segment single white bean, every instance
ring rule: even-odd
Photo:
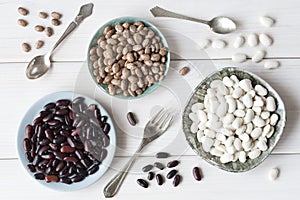
[[[252,88],[252,85],[251,80],[247,79],[244,79],[239,82],[239,87],[242,88],[245,92],[249,92]]]
[[[191,106],[191,111],[195,113],[199,110],[203,110],[204,108],[204,104],[202,103],[196,103]]]
[[[258,157],[259,157],[260,153],[261,155],[261,150],[257,149],[254,149],[248,153],[248,155],[250,159],[254,159]]]
[[[211,40],[207,39],[203,39],[199,41],[198,40],[198,44],[200,48],[201,49],[205,49],[209,47],[211,43]]]
[[[265,126],[265,121],[260,117],[256,115],[252,121],[255,126],[257,127],[261,127]]]
[[[243,110],[237,110],[233,113],[236,117],[240,117],[241,118],[245,116],[245,111]]]
[[[251,135],[251,137],[255,140],[260,137],[262,133],[262,129],[260,128],[257,128],[253,129],[253,130],[250,135]]]
[[[238,87],[239,83],[239,79],[235,76],[237,75],[231,75],[230,78],[234,83],[233,87]]]
[[[204,131],[206,128],[206,122],[200,122],[198,126],[198,129],[202,131]]]
[[[224,117],[222,121],[223,121],[224,124],[231,124],[233,122],[234,118],[235,118],[233,114],[229,113],[227,113],[225,117]]]
[[[266,137],[269,132],[270,132],[271,128],[271,127],[268,123],[263,129],[262,136],[265,137]]]
[[[244,110],[246,108],[244,104],[241,100],[237,99],[236,101],[237,105],[237,109]]]
[[[232,137],[233,133],[231,130],[224,128],[223,128],[219,131],[226,136],[230,137],[231,135]]]
[[[226,99],[228,106],[228,113],[233,113],[236,109],[236,101],[231,97],[230,97]]]
[[[189,116],[190,119],[194,122],[199,122],[199,120],[198,116],[194,113],[190,113]]]
[[[268,147],[265,141],[261,140],[258,140],[257,145],[258,148],[262,151],[266,151]]]
[[[233,92],[232,95],[233,98],[237,99],[241,97],[243,93],[243,91],[240,87],[236,87]]]
[[[220,157],[225,153],[221,151],[213,147],[213,148],[210,149],[210,154],[214,155],[215,156]]]
[[[234,42],[233,45],[234,48],[239,48],[243,46],[245,42],[245,40],[244,36],[241,35],[237,37]]]
[[[220,158],[221,163],[225,163],[224,164],[232,161],[233,159],[233,155],[232,154],[224,153]]]
[[[210,138],[206,136],[204,136],[201,138],[202,146],[202,147],[205,152],[209,152],[210,150],[210,149],[214,143],[213,139]]]
[[[234,85],[234,81],[227,76],[225,76],[222,80],[223,84],[228,87],[232,87]]]
[[[224,153],[226,150],[226,149],[225,145],[221,145],[223,144],[216,146],[215,147],[216,149]]]
[[[261,16],[259,19],[260,23],[264,26],[266,27],[270,27],[274,25],[273,24],[275,23],[275,20],[272,18],[268,16]]]
[[[269,176],[268,174],[269,180],[273,181],[277,179],[279,177],[280,171],[278,168],[272,168],[269,172]]]
[[[260,33],[262,34],[259,34],[259,38],[260,44],[261,42],[264,46],[268,47],[272,45],[273,41],[273,39],[268,35],[264,33]]]
[[[224,143],[224,144],[226,148],[232,145],[235,139],[235,137],[233,136],[229,136]]]
[[[233,143],[234,146],[236,150],[240,151],[242,148],[242,143],[240,139],[239,138],[235,138],[234,142]]]
[[[241,163],[245,163],[246,161],[246,152],[244,151],[240,151],[239,154],[239,158],[238,158]]]
[[[274,69],[279,67],[280,65],[280,63],[276,60],[266,60],[264,64],[264,68],[269,69]]]
[[[263,111],[260,116],[261,116],[261,118],[265,120],[269,118],[270,116],[270,112],[267,111]]]
[[[201,139],[204,135],[204,132],[200,130],[198,130],[196,136],[196,137],[199,143],[200,141],[201,143]]]
[[[262,111],[262,107],[257,106],[253,106],[252,109],[255,113],[255,114],[260,115]]]
[[[270,118],[270,125],[275,126],[277,124],[279,117],[276,113],[273,113]]]
[[[204,131],[204,135],[210,138],[214,139],[216,135],[215,131],[209,129],[205,129]]]
[[[232,55],[232,61],[236,63],[242,63],[246,61],[247,59],[247,58],[246,54],[240,53],[236,53]]]
[[[226,101],[222,101],[219,105],[219,106],[216,113],[219,118],[220,116],[220,118],[224,116],[228,111],[228,103],[227,105]]]
[[[193,122],[190,128],[190,131],[193,133],[197,133],[198,129],[198,123],[194,122]]]
[[[244,133],[246,129],[246,125],[242,125],[240,128],[236,129],[235,133],[237,134],[235,135],[239,135],[238,136]]]
[[[245,152],[246,151],[250,151],[254,145],[251,139],[247,140],[249,141],[242,141],[242,146]]]
[[[252,58],[252,62],[257,63],[261,62],[265,56],[266,55],[266,51],[261,50],[257,50],[259,51],[256,51]]]
[[[251,109],[247,109],[244,119],[244,123],[247,124],[253,120],[254,116],[254,111]]]
[[[267,97],[266,102],[266,110],[270,111],[271,112],[275,111],[276,109],[276,105],[275,100],[272,96],[268,96],[270,97]]]
[[[248,134],[246,133],[243,134],[239,136],[239,137],[242,141],[247,142],[251,139],[250,138]]]
[[[252,123],[248,123],[246,126],[246,133],[250,134],[252,132],[253,128],[253,124]]]
[[[232,154],[232,155],[235,154],[236,150],[234,146],[232,144],[230,147],[229,145],[226,149],[227,153]],[[232,162],[234,160],[233,158]]]
[[[258,45],[258,38],[257,34],[254,33],[250,33],[252,34],[249,34],[247,38],[247,42],[250,47],[254,47]]]
[[[216,135],[216,139],[221,142],[225,142],[226,140],[226,136],[225,135],[221,133],[217,133]]]
[[[223,49],[227,44],[224,40],[218,39],[214,40],[212,42],[212,47],[218,49]]]
[[[249,92],[243,96],[242,101],[246,108],[251,108],[253,105],[253,100],[251,95]]]
[[[264,106],[264,102],[261,100],[255,100],[253,103],[253,107],[263,107]]]
[[[271,126],[270,129],[269,133],[265,136],[268,138],[272,137],[272,135],[273,135],[275,130],[274,127]]]
[[[200,122],[206,122],[207,120],[207,116],[206,112],[205,112],[202,110],[198,110],[196,113],[197,116]]]
[[[236,129],[240,128],[243,122],[244,121],[240,118],[239,117],[235,118],[236,119],[232,122],[232,126],[235,130]]]
[[[258,95],[262,96],[266,96],[267,94],[267,89],[264,87],[258,84],[258,85],[255,86],[254,89]]]

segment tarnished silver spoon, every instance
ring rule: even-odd
[[[75,30],[75,29],[84,19],[92,14],[93,6],[95,6],[91,3],[81,6],[79,13],[76,17],[74,21],[72,21],[63,34],[48,53],[44,55],[40,55],[33,58],[29,63],[26,69],[26,76],[30,79],[36,79],[40,77],[46,73],[51,66],[51,63],[50,58],[52,54],[55,50],[67,36]]]
[[[235,22],[231,19],[230,18],[221,16],[217,17],[214,18],[209,21],[199,19],[183,15],[169,11],[159,7],[160,6],[157,6],[151,9],[150,10],[150,11],[154,17],[167,17],[181,19],[197,22],[202,23],[208,25],[213,32],[220,34],[225,34],[230,33],[236,30],[237,27]]]

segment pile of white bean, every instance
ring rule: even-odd
[[[276,109],[276,103],[274,98],[268,95],[268,90],[263,86],[258,84],[253,87],[251,80],[247,79],[239,80],[235,75],[223,77],[223,80],[215,80],[211,82],[204,99],[204,103],[196,103],[192,105],[189,117],[193,122],[190,128],[191,133],[197,134],[197,139],[202,145],[203,150],[215,156],[219,157],[222,163],[234,162],[238,160],[243,163],[249,158],[254,159],[258,157],[262,152],[268,150],[268,139],[274,134],[274,127],[277,123],[279,116],[274,112]]]
[[[273,39],[269,34],[265,33],[251,33],[246,36],[240,35],[238,35],[234,40],[232,46],[237,49],[241,48],[242,47],[246,44],[251,48],[255,48],[259,46],[260,43],[263,47],[263,48],[267,48],[271,46],[272,45],[274,40]],[[250,57],[252,62],[255,63],[259,63],[264,59],[267,54],[266,50],[263,50],[259,49],[252,55],[247,55],[246,53],[238,52],[233,54],[232,57],[232,61],[236,63],[242,63],[246,61],[248,56],[249,57]],[[217,49],[222,49],[226,47],[228,43],[228,42],[222,39],[216,39],[212,40],[208,39],[203,39],[198,42],[199,47],[202,49],[208,48],[211,45],[212,48]],[[265,27],[271,27],[275,24],[275,20],[268,16],[262,16],[259,20],[261,24]],[[277,60],[269,59],[264,61],[264,67],[268,69],[273,69],[278,68],[280,64]]]

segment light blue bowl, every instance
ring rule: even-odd
[[[84,95],[79,94],[71,92],[56,92],[58,93],[53,93],[46,96],[42,98],[32,105],[23,118],[20,124],[17,137],[17,150],[19,155],[19,159],[23,166],[30,176],[41,184],[47,187],[55,190],[66,191],[70,191],[82,189],[96,182],[108,169],[113,159],[115,153],[116,143],[116,133],[112,119],[109,115],[107,111],[99,103],[92,99]],[[107,122],[111,125],[111,129],[109,133],[110,140],[110,144],[107,148],[108,154],[104,161],[100,164],[99,169],[95,174],[87,176],[83,181],[75,183],[70,184],[70,185],[58,182],[58,183],[51,182],[47,183],[43,180],[36,180],[33,173],[28,170],[27,165],[29,163],[25,156],[25,151],[23,147],[23,140],[25,137],[25,128],[27,124],[32,124],[34,119],[38,116],[40,111],[43,109],[44,105],[50,102],[54,102],[60,99],[67,99],[71,100],[79,96],[84,97],[86,105],[92,104],[96,104],[100,110],[102,115],[108,116]]]
[[[104,36],[103,32],[106,26],[114,27],[116,24],[121,23],[121,24],[125,22],[133,23],[139,21],[143,22],[146,27],[150,27],[161,39],[161,41],[164,47],[168,48],[168,44],[165,38],[161,32],[160,33],[159,29],[149,22],[143,19],[135,17],[120,17],[111,20],[107,22],[97,30],[97,31],[94,35],[89,45],[88,51],[87,54],[87,63],[89,70],[91,76],[96,85],[103,91],[109,94],[108,90],[108,86],[105,84],[99,84],[96,79],[96,78],[93,74],[93,63],[90,61],[89,56],[89,52],[91,48],[97,45],[97,43],[98,39],[102,36]],[[143,97],[152,92],[158,87],[160,82],[157,82],[150,87],[148,87],[141,95],[133,96],[135,97],[129,96],[127,96],[127,97],[122,94],[112,96],[124,99],[135,99]],[[166,56],[166,69],[164,73],[164,76],[166,76],[169,68],[170,62],[170,50],[169,50],[167,55]]]

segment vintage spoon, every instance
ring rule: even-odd
[[[74,21],[72,21],[63,34],[48,53],[44,55],[41,55],[37,56],[30,61],[26,69],[26,76],[30,79],[36,79],[40,77],[46,73],[51,66],[51,63],[50,58],[52,54],[55,50],[67,36],[75,30],[75,29],[84,19],[92,14],[93,6],[95,6],[91,3],[81,6],[79,13],[76,17]]]
[[[191,17],[190,17],[176,13],[163,9],[158,6],[154,7],[155,8],[150,9],[150,11],[154,17],[167,17],[181,19],[188,20],[201,23],[208,25],[213,32],[220,34],[225,34],[230,33],[236,30],[236,25],[234,21],[227,17],[223,17],[223,16],[216,17],[209,21],[199,19]]]

